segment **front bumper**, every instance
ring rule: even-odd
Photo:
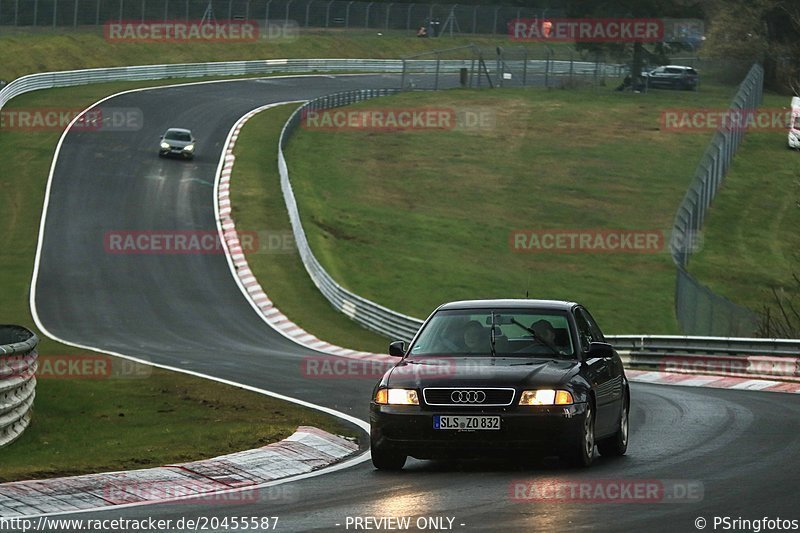
[[[370,416],[372,444],[421,459],[432,459],[457,456],[466,457],[502,457],[502,452],[519,450],[525,452],[556,453],[577,438],[586,410],[586,402],[563,406],[510,407],[506,409],[458,409],[446,408],[438,409],[416,406],[389,406],[372,403]],[[484,415],[501,417],[500,430],[434,430],[433,415]]]
[[[182,148],[177,148],[173,147],[169,149],[165,149],[161,148],[159,152],[160,156],[171,156],[187,158],[192,158],[194,154],[193,151],[188,151]]]

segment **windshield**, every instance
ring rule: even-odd
[[[493,310],[485,309],[473,310],[445,310],[437,312],[426,325],[410,349],[411,356],[430,355],[486,356],[493,354],[497,356],[540,356],[566,358],[572,357],[574,353],[566,312],[530,309]],[[495,326],[494,340],[491,334],[492,322]]]
[[[189,142],[191,141],[191,135],[187,132],[172,131],[168,131],[164,137],[168,140],[172,140],[176,141]]]

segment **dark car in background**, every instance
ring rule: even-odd
[[[642,78],[647,88],[660,88],[682,90],[696,90],[699,82],[699,74],[692,66],[664,65],[649,71],[642,74]]]
[[[166,156],[170,155],[175,156],[182,157],[186,159],[193,159],[195,152],[195,145],[196,141],[190,130],[178,128],[169,128],[160,139],[159,156]]]
[[[453,302],[440,306],[428,318],[408,346],[399,340],[390,344],[389,353],[401,360],[380,379],[373,392],[370,413],[372,462],[377,469],[401,470],[409,455],[419,459],[516,457],[526,461],[538,455],[557,455],[574,465],[587,466],[593,462],[595,445],[603,456],[621,456],[627,452],[630,400],[628,382],[619,356],[606,339],[586,308],[574,302],[523,299],[519,300],[482,300]]]

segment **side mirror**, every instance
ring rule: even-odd
[[[406,347],[406,343],[403,341],[395,341],[389,344],[389,356],[402,357],[405,355]]]
[[[587,357],[592,358],[612,358],[614,354],[614,350],[611,344],[600,342],[591,342],[588,350]]]

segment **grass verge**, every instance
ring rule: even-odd
[[[282,127],[297,105],[282,106],[264,111],[251,119],[244,127],[235,147],[236,162],[231,179],[232,214],[239,231],[263,229],[282,240],[292,232],[280,185],[280,178],[277,168],[277,144]],[[387,343],[386,339],[363,328],[334,309],[318,290],[306,272],[295,247],[288,249],[278,245],[271,250],[247,251],[248,264],[277,308],[300,326],[320,338],[340,346],[385,353]]]
[[[800,274],[800,234],[797,230],[800,224],[800,154],[787,148],[787,130],[771,131],[751,131],[745,137],[721,190],[706,218],[702,250],[693,256],[690,262],[690,272],[718,293],[755,310],[762,310],[764,306],[775,307],[771,288],[784,289],[794,292],[792,273]],[[763,107],[772,109],[788,107],[790,98],[786,96],[765,95]]]
[[[151,467],[212,457],[266,445],[288,437],[300,424],[319,427],[336,434],[355,436],[355,432],[326,414],[239,388],[166,370],[154,369],[146,379],[71,380],[39,380],[33,422],[20,438],[7,448],[0,449],[0,482]]]
[[[0,482],[5,481],[143,467],[208,457],[263,445],[286,437],[300,424],[314,425],[341,434],[351,434],[336,419],[252,392],[181,374],[155,369],[147,380],[42,380],[38,383],[34,419],[20,439],[0,450]],[[44,337],[34,326],[28,306],[29,289],[46,183],[59,131],[21,132],[0,130],[0,160],[4,163],[0,177],[0,266],[0,322],[23,325],[37,332],[42,340],[38,350],[42,356],[86,355],[90,352],[63,345]],[[8,108],[52,107],[56,101],[61,108],[82,109],[106,95],[127,89],[163,84],[167,82],[115,83],[35,92],[13,99]]]
[[[727,107],[736,88],[708,84],[699,92],[654,91],[644,96],[587,90],[559,91],[536,90],[460,91],[431,94],[408,94],[362,103],[357,108],[488,110],[493,127],[400,132],[301,130],[288,145],[287,158],[306,231],[315,254],[336,280],[355,292],[401,312],[422,318],[443,301],[466,298],[525,296],[578,300],[590,307],[609,333],[678,333],[673,310],[674,268],[666,248],[655,254],[515,253],[508,241],[512,230],[651,230],[669,233],[675,212],[711,134],[674,134],[659,130],[662,109]]]

